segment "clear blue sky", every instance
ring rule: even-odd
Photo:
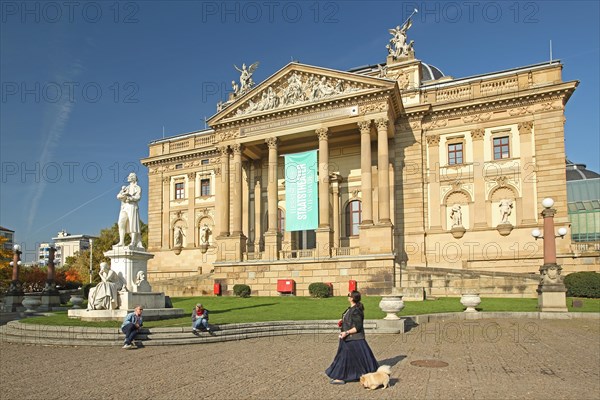
[[[415,6],[420,9],[409,32],[419,59],[438,67],[447,75],[463,77],[548,61],[550,39],[554,58],[564,62],[563,79],[581,82],[567,106],[565,132],[568,157],[599,172],[599,36],[600,15],[598,1],[399,2],[311,1],[294,2],[148,1],[43,2],[1,1],[1,70],[2,98],[0,103],[1,161],[0,225],[16,231],[16,240],[23,245],[27,261],[32,260],[38,242],[48,241],[63,228],[74,234],[94,234],[116,222],[119,206],[116,194],[130,170],[137,170],[144,193],[140,216],[147,222],[147,170],[138,161],[148,155],[148,142],[163,137],[179,134],[204,128],[204,118],[215,114],[217,101],[225,98],[231,81],[240,77],[232,66],[261,61],[253,79],[259,83],[293,59],[304,63],[342,70],[385,61],[389,29],[402,23]]]

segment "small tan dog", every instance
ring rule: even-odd
[[[377,388],[382,384],[384,389],[388,387],[389,383],[389,375],[391,374],[391,370],[390,366],[386,365],[381,365],[376,372],[365,374],[360,377],[360,384],[364,387],[370,390],[373,390]]]

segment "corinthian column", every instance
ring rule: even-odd
[[[267,230],[264,235],[265,239],[265,248],[264,259],[277,260],[279,255],[280,239],[277,230],[277,208],[278,199],[277,176],[278,148],[278,139],[274,137],[265,140],[268,147],[268,160],[267,203],[268,219]]]
[[[233,158],[233,163],[232,174],[233,178],[232,209],[232,236],[242,236],[242,182],[243,184],[242,175],[242,162],[241,158],[242,146],[241,144],[232,144]]]
[[[371,159],[371,139],[370,135],[371,129],[371,120],[358,122],[358,125],[360,129],[361,145],[361,178],[362,200],[362,225],[373,225],[372,200],[372,182]]]
[[[229,236],[229,225],[230,223],[229,218],[230,214],[229,210],[230,200],[229,164],[229,155],[228,146],[224,146],[217,148],[220,153],[221,174],[221,178],[219,182],[220,188],[219,192],[220,196],[217,200],[217,204],[219,208],[219,219],[220,227],[219,225],[220,232],[219,236]]]
[[[389,160],[388,139],[387,132],[388,120],[384,118],[376,120],[378,135],[378,192],[379,214],[379,223],[391,223],[390,214],[390,198],[389,175]]]
[[[319,228],[329,228],[330,224],[329,223],[329,174],[328,167],[329,163],[328,156],[329,149],[328,148],[328,128],[320,128],[316,130],[319,142],[319,179],[318,183],[319,203]]]
[[[277,204],[278,200],[277,185],[277,175],[278,139],[273,137],[265,140],[268,147],[268,179],[267,192],[268,200],[267,198],[268,220],[268,232],[275,233],[277,232]]]

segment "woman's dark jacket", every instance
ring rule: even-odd
[[[341,330],[345,332],[352,328],[356,328],[357,333],[352,334],[348,335],[345,339],[347,341],[365,339],[363,327],[364,314],[362,310],[356,306],[348,308],[342,317],[342,325]]]

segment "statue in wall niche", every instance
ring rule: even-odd
[[[508,219],[512,212],[513,205],[513,201],[509,199],[502,199],[500,202],[499,206],[501,215],[501,224],[508,224],[510,223]]]
[[[462,226],[462,213],[460,204],[456,204],[452,207],[450,217],[452,220],[452,227]]]
[[[138,204],[141,198],[142,192],[141,188],[137,183],[137,175],[133,172],[128,175],[129,186],[123,186],[117,195],[117,199],[121,200],[121,206],[118,220],[119,238],[118,246],[125,246],[125,237],[126,233],[131,233],[131,241],[130,246],[139,248],[143,248],[141,233],[141,227],[139,215],[139,209]]]
[[[211,231],[207,224],[203,224],[200,231],[200,244],[203,245],[208,245],[210,240],[210,235]]]
[[[183,247],[183,237],[185,236],[183,230],[181,226],[177,225],[174,229],[174,247]]]
[[[116,272],[111,269],[109,264],[103,261],[100,265],[99,277],[100,275],[101,282],[90,290],[88,297],[88,310],[111,310],[118,309],[118,290],[127,291],[126,283],[123,280]]]

